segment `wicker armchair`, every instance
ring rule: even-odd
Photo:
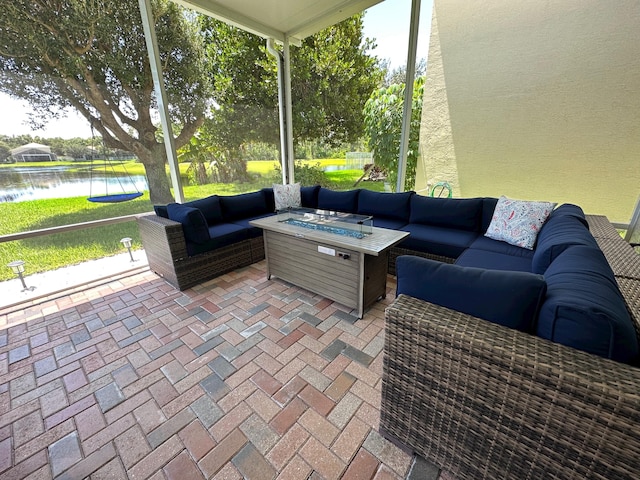
[[[380,429],[383,434],[403,444],[460,479],[585,479],[638,479],[640,471],[640,368],[602,358],[401,294],[386,310],[386,328]],[[640,258],[604,217],[588,217],[591,229],[616,274],[619,286],[638,331],[640,327],[640,267]]]
[[[180,223],[153,214],[139,217],[138,224],[142,241],[148,260],[150,269],[180,290],[183,290],[238,268],[247,266],[264,258],[264,245],[262,236],[242,241],[204,253],[192,256],[188,255],[183,229]]]

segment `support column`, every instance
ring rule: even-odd
[[[157,99],[163,133],[164,143],[166,151],[175,198],[178,203],[184,203],[184,195],[181,183],[178,164],[173,133],[169,114],[168,105],[157,41],[155,26],[150,0],[139,0],[139,5],[151,69],[155,92]]]
[[[284,86],[285,110],[286,136],[288,183],[295,183],[294,172],[294,161],[293,136],[292,106],[291,83],[290,58],[290,48],[289,37],[285,36],[283,45],[284,65],[284,76],[283,74]]]
[[[415,78],[415,70],[417,50],[419,19],[421,0],[412,0],[408,53],[406,71],[405,89],[402,126],[398,164],[398,171],[396,192],[403,192],[406,178],[406,169],[412,114],[413,86]]]

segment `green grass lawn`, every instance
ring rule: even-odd
[[[0,243],[0,282],[14,277],[9,268],[1,268],[10,262],[19,259],[25,261],[27,275],[75,264],[89,260],[126,252],[119,240],[124,237],[132,237],[134,249],[142,247],[136,222],[123,223],[42,236],[30,239]],[[131,201],[114,204],[90,203],[83,197],[37,200],[3,204],[0,219],[0,235],[22,232],[152,211],[153,207],[146,191],[143,196]],[[211,195],[230,195],[253,191],[271,185],[271,181],[260,176],[255,183],[235,184],[211,184],[200,186],[185,186],[183,190],[187,201]],[[326,174],[334,189],[349,190],[363,172],[359,170],[330,171]],[[143,166],[135,162],[126,162],[126,169],[129,174],[144,174]],[[248,169],[257,175],[268,163],[272,166],[274,162],[248,162]],[[357,186],[383,192],[383,184],[379,182],[362,182]],[[181,173],[189,166],[180,164]],[[77,162],[67,162],[77,167]],[[51,161],[43,163],[51,166]],[[54,162],[58,165],[63,162]]]

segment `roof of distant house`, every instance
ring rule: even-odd
[[[51,154],[51,147],[46,145],[35,143],[32,142],[15,148],[10,151],[12,155],[18,155],[22,153],[27,151],[34,150],[40,151],[44,153]]]

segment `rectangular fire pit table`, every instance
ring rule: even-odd
[[[405,238],[410,233],[373,227],[370,217],[307,209],[293,209],[273,216],[251,221],[251,225],[263,229],[268,279],[274,276],[357,310],[357,318],[362,318],[365,309],[380,298],[385,296],[389,249]]]

